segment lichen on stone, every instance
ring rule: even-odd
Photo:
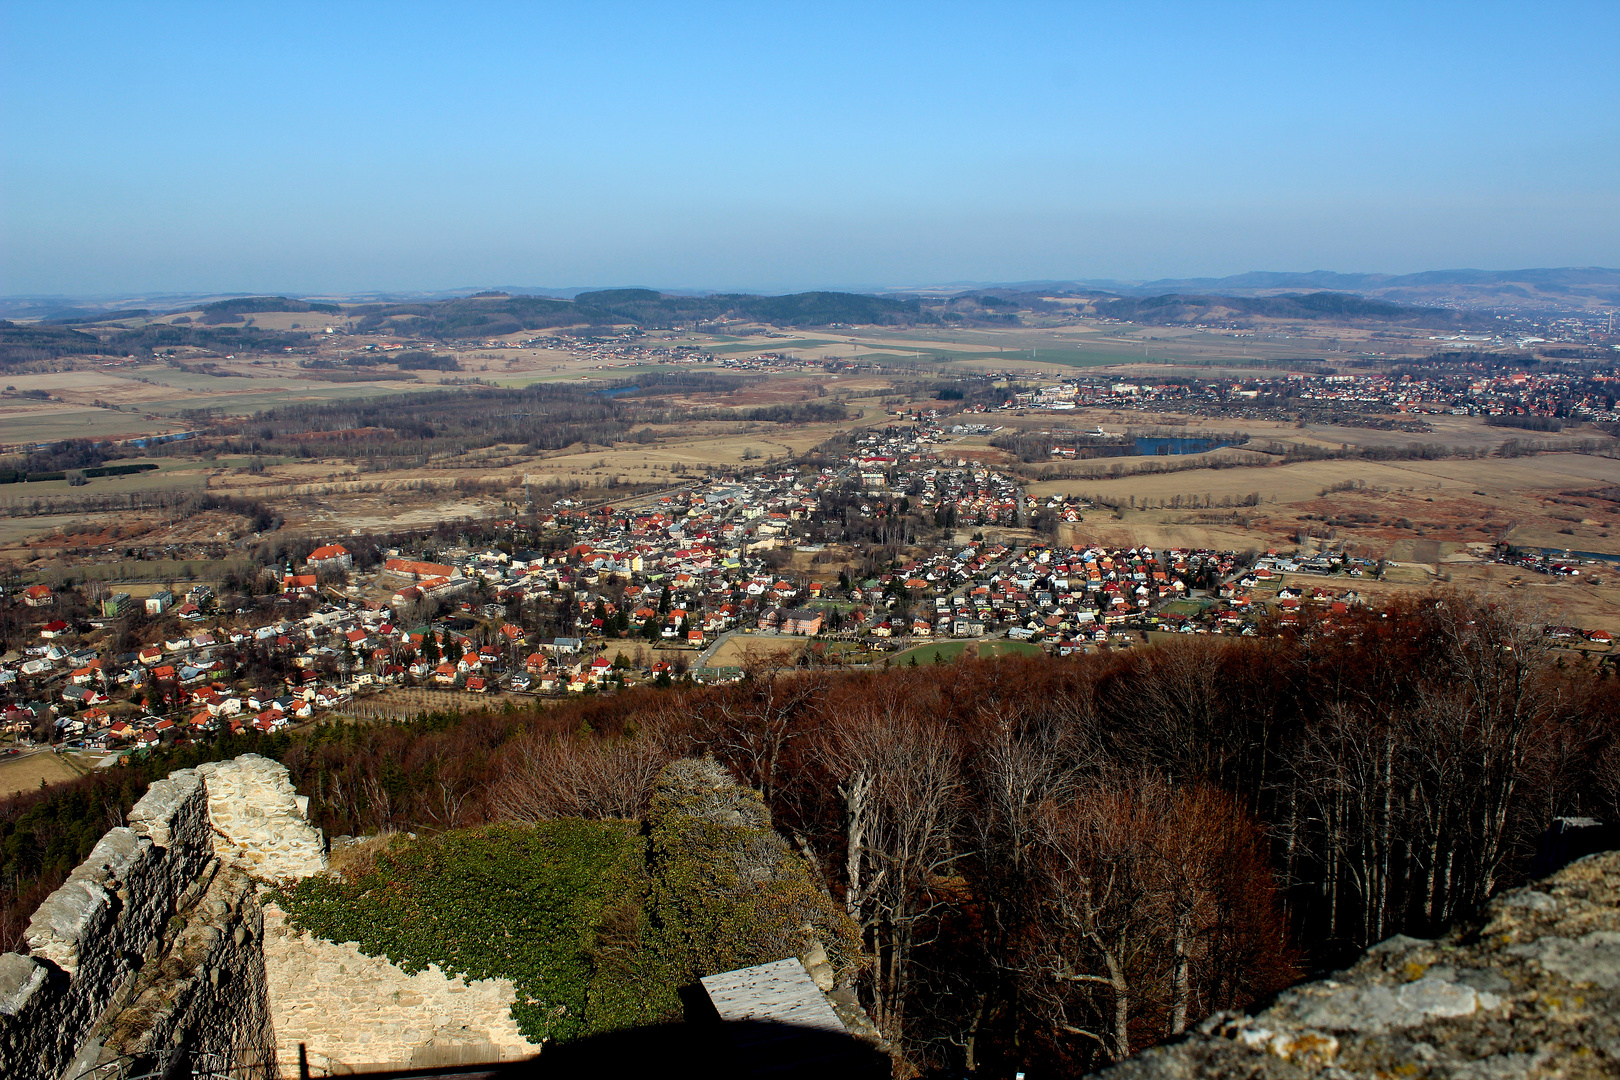
[[[1151,1050],[1103,1071],[1110,1080],[1179,1080],[1195,1077],[1282,1080],[1319,1076],[1331,1080],[1443,1077],[1453,1080],[1579,1080],[1620,1075],[1620,851],[1583,858],[1532,887],[1507,893],[1490,903],[1480,919],[1436,941],[1397,936],[1370,948],[1354,966],[1329,978],[1294,986],[1256,1014],[1217,1014],[1186,1037]]]

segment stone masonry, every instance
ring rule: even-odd
[[[126,1054],[157,1061],[177,1054],[235,1061],[237,1076],[272,1077],[276,1069],[265,982],[259,883],[282,885],[326,868],[322,839],[303,817],[307,801],[296,796],[283,766],[255,754],[176,772],[153,785],[129,813],[129,825],[109,830],[87,858],[35,912],[25,935],[29,954],[0,954],[0,1076],[10,1080],[55,1080],[76,1075]]]
[[[1504,894],[1489,904],[1481,921],[1434,941],[1398,936],[1374,946],[1349,970],[1289,989],[1256,1015],[1218,1014],[1205,1021],[1194,1034],[1131,1058],[1099,1074],[1109,1080],[1189,1080],[1194,1077],[1273,1080],[1434,1077],[1458,1080],[1582,1080],[1620,1076],[1620,851],[1582,858],[1535,885]]]
[[[254,882],[244,874],[215,860],[198,884],[203,887],[200,896],[171,920],[158,958],[141,970],[128,1003],[107,1026],[99,1059],[103,1062],[121,1057],[158,1059],[182,1053],[197,1073],[231,1070],[234,1076],[273,1080],[277,1073],[267,999],[263,950],[263,917]]]
[[[279,887],[325,870],[327,865],[322,836],[307,821],[308,796],[298,796],[283,765],[255,754],[245,754],[233,760],[204,764],[197,770],[206,780],[215,849],[221,859],[259,881]]]
[[[182,770],[154,784],[130,813],[130,826],[112,829],[73,873],[35,912],[25,936],[31,953],[0,955],[0,1075],[12,1080],[55,1080],[109,1009],[129,990],[139,970],[156,954],[167,921],[213,858],[205,788],[195,770]]]
[[[27,933],[29,955],[0,955],[0,1076],[8,1080],[64,1080],[132,1060],[153,1068],[178,1062],[256,1080],[298,1076],[301,1056],[316,1076],[375,1067],[495,1062],[529,1057],[540,1050],[520,1035],[509,1010],[516,993],[510,981],[451,979],[435,968],[409,975],[384,959],[365,957],[355,945],[323,941],[290,929],[279,907],[263,904],[263,889],[286,886],[327,868],[323,839],[306,819],[307,799],[296,794],[284,766],[256,754],[176,772],[154,784],[129,814],[129,827],[113,829],[35,914]]]
[[[264,908],[264,955],[278,1056],[284,1076],[295,1076],[301,1043],[312,1075],[332,1075],[364,1066],[369,1069],[419,1067],[525,1059],[541,1051],[519,1032],[509,1010],[517,992],[507,979],[468,980],[444,975],[436,965],[411,975],[384,959],[364,955],[354,943],[334,943],[291,928],[280,908],[271,902]]]

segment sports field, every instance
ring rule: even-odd
[[[25,751],[21,755],[0,759],[0,797],[5,797],[74,778],[88,772],[98,758],[85,758],[70,754],[59,755],[48,751]]]
[[[889,659],[889,663],[908,665],[914,661],[919,665],[934,663],[953,663],[969,650],[979,659],[990,659],[1007,656],[1034,656],[1043,654],[1041,647],[1033,643],[1002,639],[983,641],[942,639],[938,641],[922,644],[906,650]]]

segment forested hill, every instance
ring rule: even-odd
[[[60,326],[37,325],[19,325],[6,320],[0,320],[0,366],[16,363],[51,359],[65,355],[86,355],[101,352],[104,348],[99,339],[90,334]]]
[[[365,332],[397,332],[445,340],[493,336],[572,325],[666,327],[740,320],[786,327],[816,327],[832,325],[907,325],[967,322],[1005,325],[1018,323],[1024,314],[1050,315],[1056,306],[1035,294],[974,294],[929,301],[838,292],[810,292],[777,296],[738,295],[676,296],[645,289],[614,289],[582,293],[572,300],[488,294],[452,300],[359,307],[350,312],[361,317],[356,329]],[[1085,309],[1087,314],[1145,323],[1208,323],[1259,318],[1452,328],[1487,324],[1490,317],[1448,309],[1410,306],[1329,291],[1310,294],[1262,297],[1174,294],[1150,297],[1098,297]]]
[[[1131,285],[1111,282],[1102,286],[1113,291],[1136,296],[1177,294],[1253,296],[1331,290],[1404,304],[1443,304],[1542,312],[1598,309],[1620,303],[1620,269],[1600,267],[1567,267],[1492,271],[1468,269],[1429,271],[1399,275],[1316,271],[1304,273],[1253,272],[1220,278],[1164,279]]]
[[[293,300],[282,296],[257,296],[230,298],[205,305],[201,309],[205,321],[230,321],[230,317],[256,313],[281,312],[316,312],[336,314],[341,310],[337,304]]]
[[[737,294],[673,295],[639,287],[582,292],[571,300],[493,291],[449,299],[338,305],[271,296],[230,298],[192,309],[197,315],[152,322],[130,321],[142,312],[111,312],[106,320],[74,319],[77,329],[43,323],[23,327],[0,321],[0,366],[78,354],[145,355],[168,348],[193,347],[222,353],[306,347],[313,337],[307,328],[275,329],[254,324],[251,315],[274,312],[340,314],[351,319],[354,333],[450,343],[560,330],[609,333],[625,327],[723,329],[732,323],[794,328],[853,326],[991,326],[1048,325],[1052,318],[1097,317],[1149,324],[1248,324],[1261,319],[1434,329],[1496,328],[1499,324],[1488,314],[1438,307],[1414,306],[1338,292],[1253,296],[1177,293],[1143,297],[1094,292],[1069,293],[1064,297],[1010,290],[968,291],[947,297],[918,298],[821,291],[772,296]]]
[[[836,323],[861,324],[904,324],[938,321],[916,301],[838,292],[812,292],[779,296],[738,295],[676,296],[645,289],[612,289],[579,294],[573,301],[497,294],[419,303],[365,305],[351,312],[361,317],[356,329],[365,332],[407,331],[416,336],[443,339],[496,336],[522,331],[577,325],[631,325],[654,327],[711,323],[724,319],[739,319],[783,326],[823,326]]]
[[[1442,329],[1495,325],[1490,316],[1444,308],[1411,306],[1335,292],[1319,292],[1307,294],[1260,297],[1240,297],[1217,295],[1170,294],[1139,298],[1133,297],[1099,302],[1094,306],[1097,315],[1136,322],[1164,324],[1218,322],[1256,317],[1306,321],[1373,322]]]

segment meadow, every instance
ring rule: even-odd
[[[1374,488],[1448,493],[1470,492],[1484,486],[1500,489],[1561,489],[1565,487],[1620,483],[1620,459],[1576,454],[1547,454],[1508,460],[1497,458],[1397,461],[1325,460],[1271,466],[1192,470],[1108,479],[1068,479],[1036,482],[1028,486],[1034,496],[1059,493],[1115,500],[1169,499],[1177,495],[1236,499],[1259,492],[1264,502],[1296,502],[1319,497],[1326,488],[1355,480]],[[1159,458],[1111,458],[1127,468]]]

